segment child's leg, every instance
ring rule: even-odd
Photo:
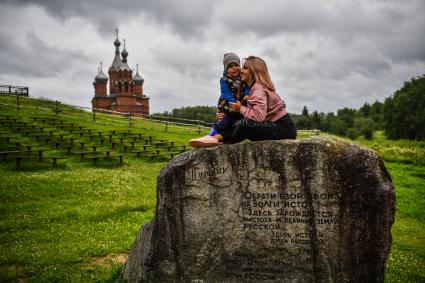
[[[218,135],[218,133],[214,126],[213,126],[210,131],[208,135],[211,136],[215,136],[217,133]]]
[[[233,120],[230,114],[225,112],[224,111],[224,116],[222,120],[218,121],[219,122],[215,123],[214,128],[216,131],[221,131],[226,129],[232,126],[233,123],[232,122]]]
[[[296,139],[296,129],[294,124],[291,118],[287,115],[278,120],[279,121],[271,122],[267,121],[263,122],[256,122],[252,120],[246,119],[242,119],[237,122],[233,131],[231,140],[233,144],[234,143],[243,141],[244,139],[248,139],[252,141],[268,140],[289,139]]]

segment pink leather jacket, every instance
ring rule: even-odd
[[[240,109],[240,113],[246,118],[259,122],[269,121],[273,122],[279,119],[288,113],[285,104],[276,93],[267,89],[262,85],[256,82],[252,87],[249,95],[247,99],[247,107],[243,106]]]

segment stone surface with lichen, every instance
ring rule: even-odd
[[[123,272],[124,277],[131,282],[366,282],[383,282],[386,261],[391,245],[391,227],[394,221],[395,203],[395,194],[390,177],[380,157],[373,151],[345,142],[320,138],[312,138],[298,141],[268,141],[226,145],[208,149],[199,149],[184,153],[173,159],[159,174],[157,188],[157,205],[155,217],[141,229],[134,243]]]

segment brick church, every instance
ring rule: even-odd
[[[125,47],[125,39],[124,42],[124,47],[120,56],[120,47],[121,43],[118,38],[118,29],[117,32],[117,37],[114,43],[115,47],[115,56],[111,65],[108,71],[109,79],[109,96],[107,93],[107,87],[108,77],[102,72],[102,62],[100,65],[99,71],[93,83],[95,94],[92,100],[92,109],[97,111],[108,110],[124,113],[130,113],[137,116],[145,115],[149,115],[149,97],[143,94],[143,88],[144,80],[138,72],[138,64],[137,66],[136,73],[133,77],[133,71],[127,63],[128,52]]]

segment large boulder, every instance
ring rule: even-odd
[[[200,149],[184,153],[173,159],[158,175],[156,217],[143,227],[136,239],[124,269],[124,278],[131,282],[355,282],[384,282],[385,263],[391,247],[391,227],[394,221],[395,203],[395,194],[390,177],[380,157],[373,151],[345,142],[320,138],[313,138],[296,141],[269,141],[227,145],[206,149]]]

